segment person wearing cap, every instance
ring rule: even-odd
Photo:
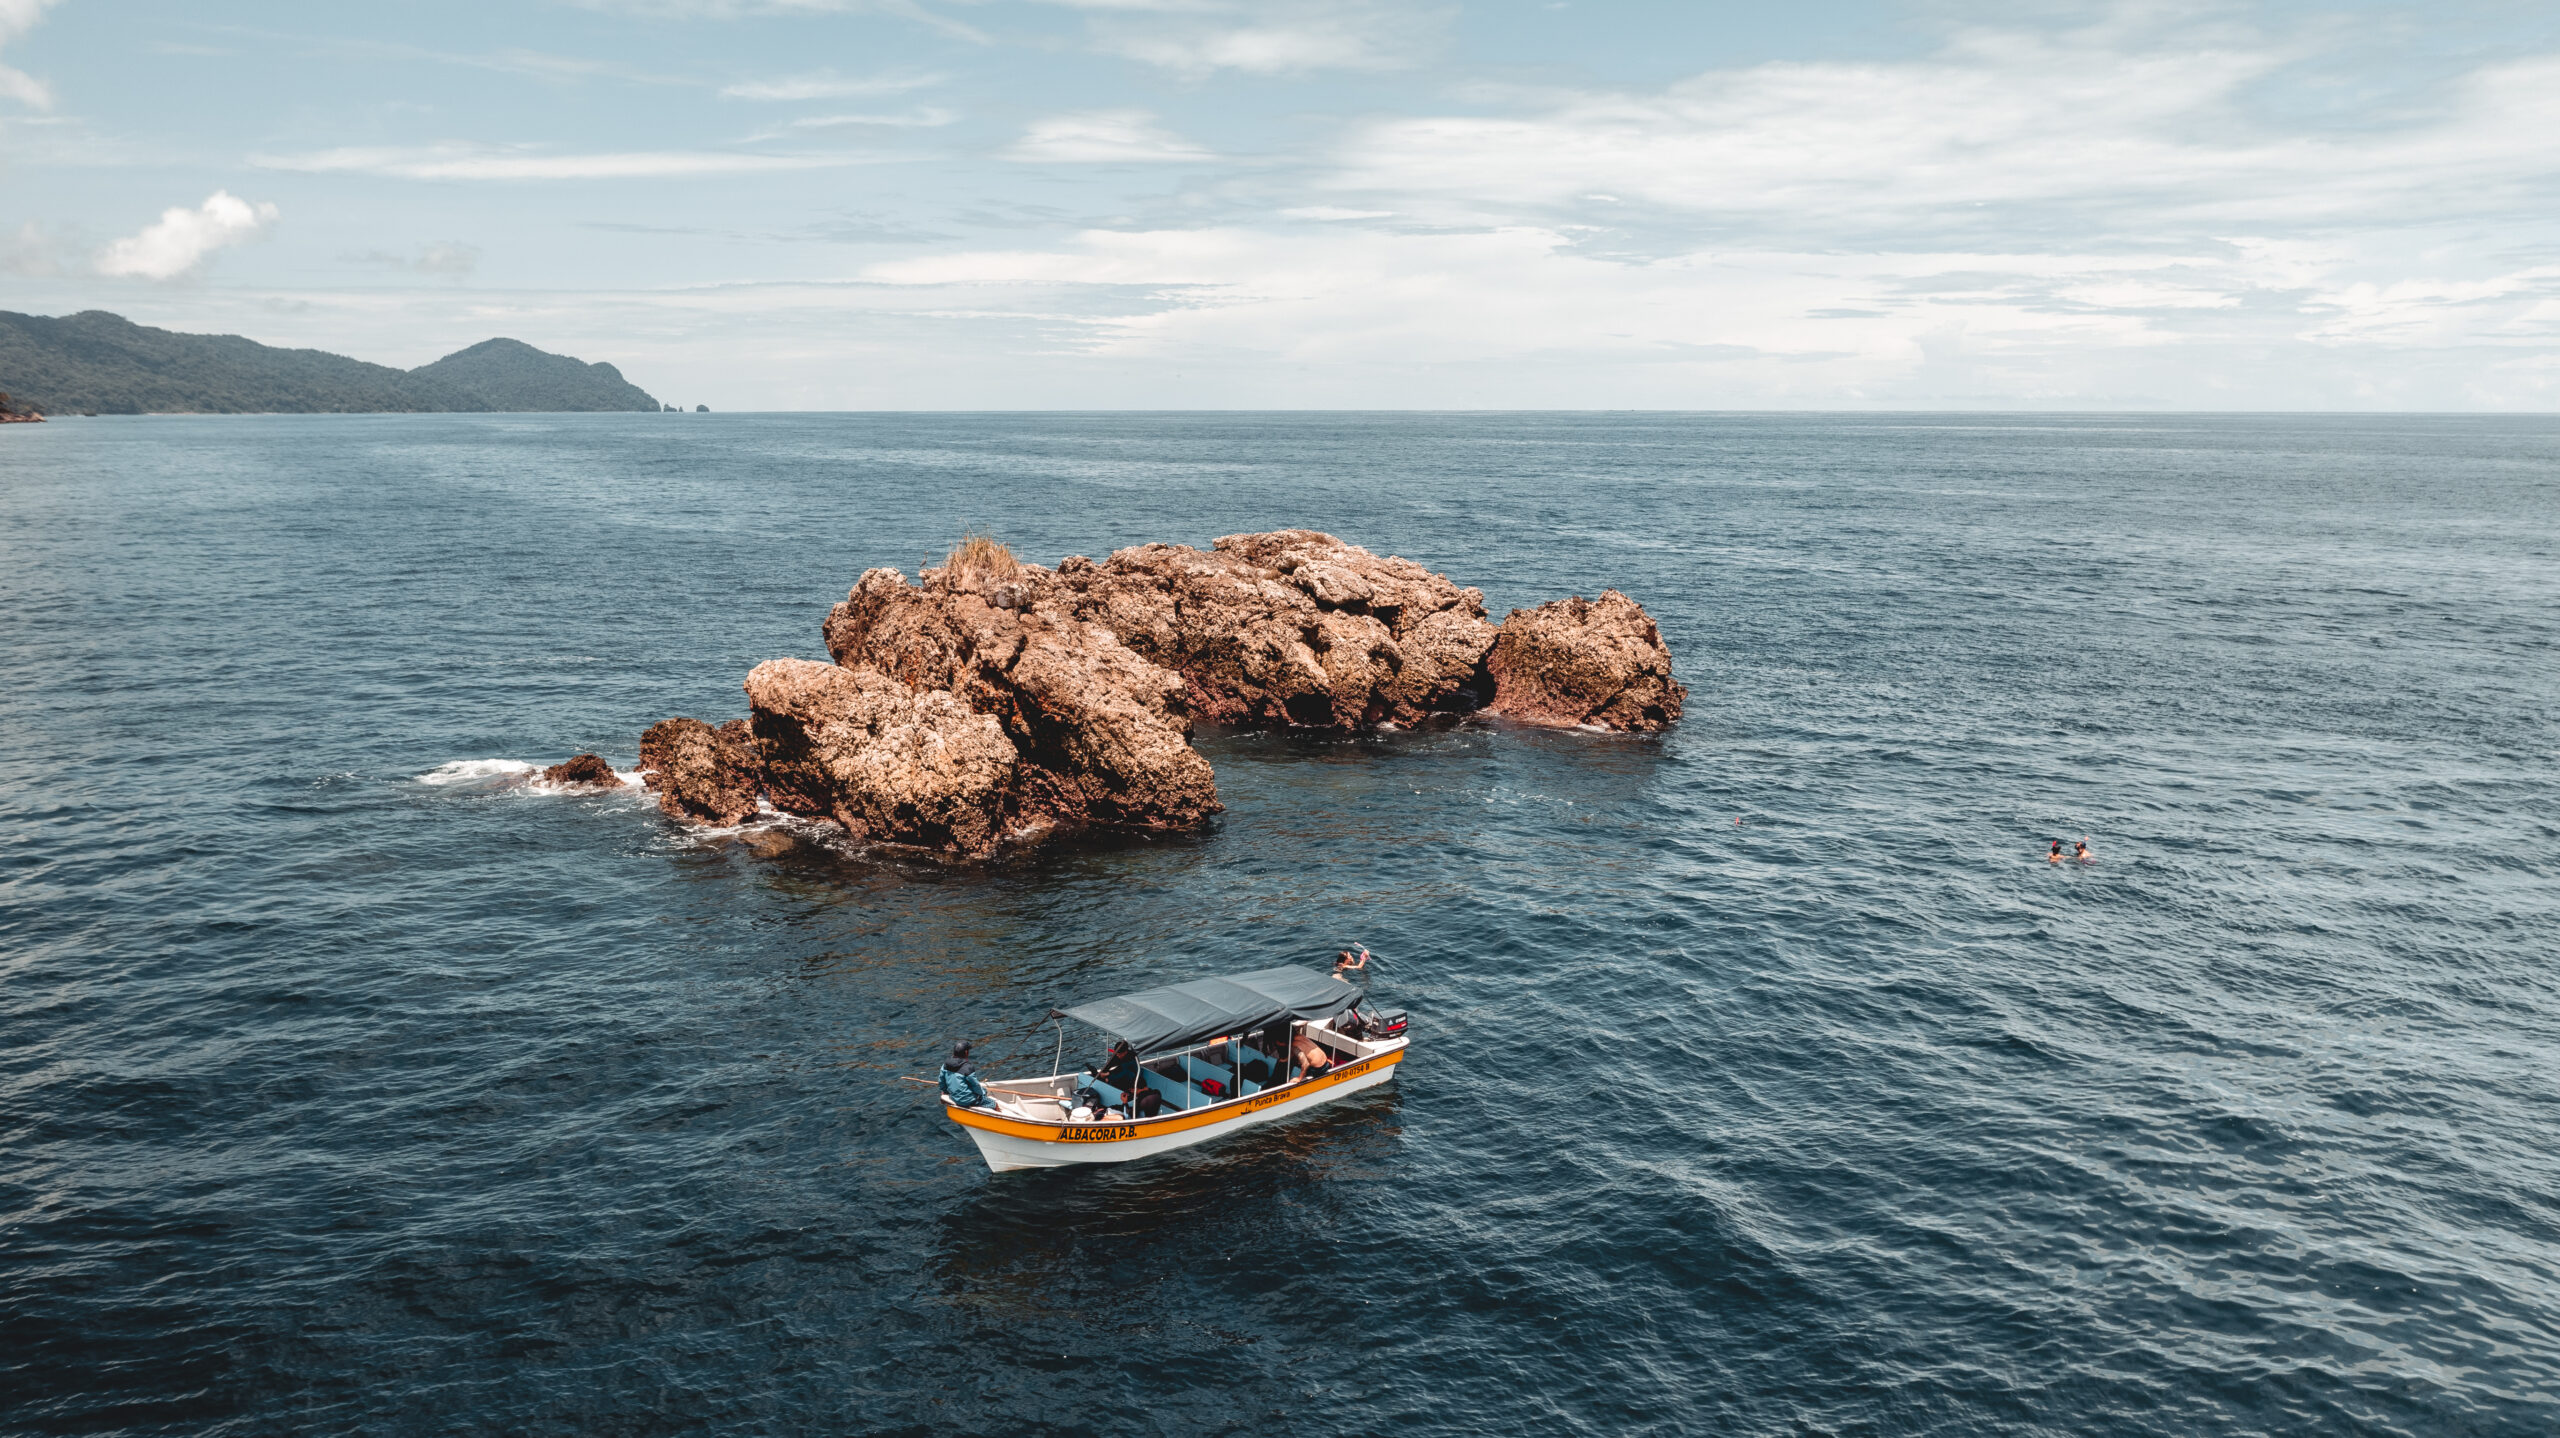
[[[953,1044],[950,1057],[944,1062],[940,1075],[940,1086],[944,1094],[957,1106],[973,1108],[996,1108],[994,1099],[976,1075],[977,1067],[969,1058],[973,1048],[967,1040]]]
[[[1135,1089],[1138,1083],[1138,1065],[1133,1048],[1124,1040],[1114,1040],[1101,1064],[1092,1072],[1104,1083],[1125,1094]]]

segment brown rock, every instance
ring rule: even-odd
[[[1012,801],[1018,756],[999,726],[943,689],[914,689],[878,669],[781,658],[758,665],[745,680],[766,791],[776,806],[790,812],[832,819],[857,838],[984,854],[998,847]]]
[[[642,763],[670,816],[733,825],[764,797],[786,811],[833,820],[858,837],[978,854],[1083,824],[1190,829],[1220,811],[1212,771],[1188,742],[1193,721],[1350,728],[1468,710],[1493,697],[1498,711],[1533,720],[1655,730],[1677,719],[1684,698],[1651,620],[1617,591],[1516,612],[1501,630],[1486,621],[1482,595],[1402,558],[1383,558],[1314,530],[1223,536],[1208,550],[1154,543],[1117,551],[1102,563],[1071,555],[1054,571],[1019,561],[994,540],[974,535],[912,585],[896,569],[869,570],[823,623],[832,663],[775,659],[746,678],[753,720],[713,729],[689,718],[665,721],[644,738]]]
[[[1412,724],[1430,714],[1475,707],[1469,685],[1494,638],[1478,591],[1457,586],[1412,561],[1378,556],[1319,531],[1288,530],[1220,537],[1209,551],[1158,543],[1122,549],[1100,566],[1079,557],[1027,581],[1027,602],[1036,610],[1102,626],[1139,655],[1183,676],[1190,713],[1208,722],[1351,728],[1387,721]]]
[[[565,762],[542,771],[540,778],[546,782],[563,785],[620,787],[621,780],[607,760],[593,753],[582,753]]]
[[[656,792],[661,810],[672,818],[721,827],[735,826],[756,812],[761,790],[762,762],[745,720],[731,720],[716,728],[695,719],[678,717],[656,724],[642,736],[639,761],[647,787]]]
[[[876,668],[914,687],[947,690],[978,712],[995,719],[1022,758],[1019,816],[1063,823],[1163,828],[1191,828],[1218,811],[1213,772],[1189,746],[1183,680],[1133,652],[1106,628],[1030,607],[1052,575],[1036,566],[1021,566],[992,585],[954,579],[951,569],[926,570],[921,589],[890,568],[869,571],[827,619],[824,633],[839,665]]]
[[[1670,657],[1657,628],[1641,606],[1612,588],[1593,601],[1577,596],[1509,614],[1485,662],[1496,689],[1490,712],[1517,719],[1554,724],[1593,724],[1617,730],[1659,731],[1680,718],[1688,691],[1673,680]]]

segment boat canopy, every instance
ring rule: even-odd
[[[1147,1054],[1230,1033],[1240,1033],[1285,1019],[1320,1020],[1352,1007],[1364,996],[1356,986],[1301,967],[1281,967],[1243,974],[1210,978],[1104,999],[1063,1010],[1063,1014],[1129,1042],[1138,1053]]]

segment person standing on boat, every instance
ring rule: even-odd
[[[941,1090],[957,1106],[969,1108],[996,1108],[994,1100],[976,1074],[976,1065],[969,1059],[973,1047],[966,1040],[954,1044],[949,1058],[944,1063],[939,1077]]]

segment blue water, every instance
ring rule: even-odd
[[[0,433],[0,1422],[8,1433],[955,1433],[2546,1434],[2560,1427],[2560,420],[2364,418],[720,416],[74,419]],[[651,721],[741,714],[740,677],[763,657],[822,654],[819,620],[867,565],[915,566],[978,526],[1035,558],[1301,523],[1433,564],[1505,608],[1615,584],[1650,606],[1692,691],[1686,724],[1658,741],[1480,725],[1356,740],[1204,733],[1229,812],[1196,839],[1094,842],[1000,868],[948,869],[780,834],[703,841],[635,800],[420,782],[453,761],[631,755]],[[961,1035],[1045,1069],[1050,1003],[1328,952],[1359,940],[1383,955],[1375,988],[1417,1015],[1402,1083],[1297,1124],[1122,1170],[991,1176],[908,1075]],[[2045,843],[2087,835],[2096,865],[2047,866]]]

